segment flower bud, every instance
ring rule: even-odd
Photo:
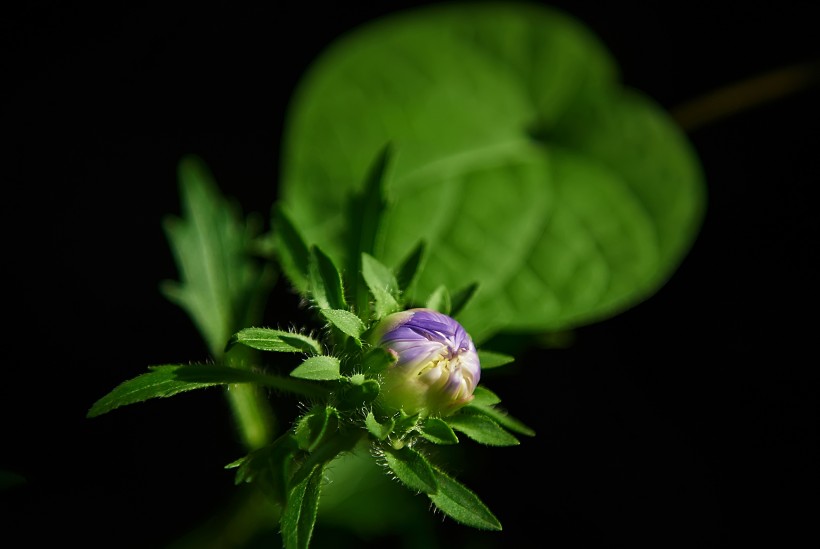
[[[388,410],[403,410],[406,414],[448,415],[470,402],[480,378],[480,364],[476,349],[470,337],[461,325],[450,317],[430,309],[416,308],[386,316],[373,331],[372,343],[388,350],[398,360],[386,371],[379,397],[381,404]]]

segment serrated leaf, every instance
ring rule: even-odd
[[[459,320],[478,344],[500,331],[535,332],[563,330],[607,318],[647,298],[666,282],[694,241],[703,217],[705,189],[695,151],[670,117],[649,98],[621,86],[613,56],[583,24],[545,5],[467,2],[419,8],[370,22],[332,43],[307,72],[293,97],[283,139],[281,197],[300,212],[300,221],[331,256],[343,260],[347,254],[344,204],[349,194],[361,188],[361,174],[372,162],[372,152],[389,139],[400,147],[386,189],[390,200],[381,222],[379,260],[394,266],[421,240],[428,242],[425,263],[414,285],[414,295],[428,296],[439,284],[456,289],[477,281],[481,289],[459,314]]]
[[[390,418],[383,424],[378,422],[372,412],[368,412],[365,421],[366,427],[369,433],[379,440],[385,440],[392,430],[394,426],[394,422],[392,418]]]
[[[308,549],[314,528],[318,511],[321,483],[323,476],[324,464],[316,464],[312,471],[290,490],[281,520],[282,539],[285,549]]]
[[[331,259],[318,246],[312,246],[311,251],[309,270],[311,297],[320,309],[329,309],[346,310],[347,306],[341,274]]]
[[[272,215],[272,225],[276,256],[286,276],[295,289],[305,296],[309,289],[309,250],[307,245],[281,203],[274,204]]]
[[[472,402],[468,405],[473,406],[490,406],[501,402],[501,399],[492,391],[482,385],[478,385],[474,390]]]
[[[425,439],[435,444],[444,445],[455,444],[459,442],[458,437],[450,426],[444,421],[438,418],[427,418],[421,425],[419,429],[420,435]]]
[[[439,285],[428,297],[425,303],[425,307],[439,312],[446,315],[449,315],[451,306],[451,301],[449,292],[445,285]]]
[[[496,422],[486,415],[482,415],[466,413],[460,413],[446,419],[447,424],[455,430],[463,433],[473,440],[479,443],[492,446],[513,446],[521,444],[514,436],[505,430]]]
[[[375,301],[375,312],[376,318],[380,318],[386,315],[396,311],[400,308],[399,301],[399,292],[397,280],[391,270],[369,254],[363,252],[362,257],[362,275],[369,290],[373,296]]]
[[[483,530],[502,531],[502,525],[490,510],[478,497],[475,493],[462,484],[452,478],[439,469],[434,467],[438,489],[436,493],[428,495],[433,504],[447,516],[462,524]]]
[[[238,343],[259,350],[281,352],[293,352],[311,354],[322,354],[322,344],[314,338],[304,335],[275,329],[250,327],[243,329],[233,335],[227,344],[226,351]]]
[[[220,357],[231,334],[241,327],[255,324],[262,315],[262,306],[274,280],[271,269],[262,267],[252,255],[253,241],[256,235],[252,217],[243,218],[236,202],[228,200],[221,195],[212,175],[202,160],[195,156],[186,156],[179,162],[178,173],[182,210],[181,218],[169,216],[164,219],[164,229],[179,272],[180,282],[164,281],[160,289],[166,297],[186,311],[204,339],[214,357]]]
[[[476,282],[470,284],[451,295],[451,299],[450,316],[457,317],[465,306],[467,305],[474,296],[479,286]]]
[[[536,435],[535,431],[516,418],[512,416],[508,413],[493,406],[479,404],[474,400],[464,409],[478,412],[489,417],[489,418],[505,428],[516,433],[532,437]]]
[[[437,489],[436,477],[430,464],[423,455],[406,446],[397,450],[391,447],[384,448],[384,457],[390,469],[403,484],[413,490],[428,494],[435,493]]]
[[[89,418],[98,416],[125,405],[142,402],[154,398],[166,398],[187,391],[220,385],[220,382],[202,382],[180,381],[175,374],[180,365],[164,365],[154,367],[148,372],[121,383],[110,392],[95,402],[87,414]]]
[[[322,355],[308,358],[293,370],[290,374],[293,377],[310,380],[337,380],[341,378],[340,369],[340,362],[338,358],[331,356]]]
[[[426,245],[422,240],[402,261],[396,271],[396,278],[398,286],[400,292],[405,292],[409,291],[421,268],[425,255]]]
[[[366,327],[357,315],[346,310],[334,309],[324,309],[320,311],[322,316],[343,333],[353,338],[358,341],[360,336],[364,332]]]
[[[495,368],[514,362],[515,358],[511,356],[502,353],[479,349],[478,354],[480,365],[482,370]]]

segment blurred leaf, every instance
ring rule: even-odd
[[[280,196],[293,210],[309,241],[318,243],[336,261],[347,260],[345,199],[361,189],[361,176],[372,163],[372,151],[391,141],[398,151],[384,184],[387,201],[374,254],[387,266],[399,265],[420,240],[427,243],[426,258],[415,284],[415,295],[429,295],[440,285],[459,289],[475,282],[482,288],[459,314],[459,320],[478,343],[501,331],[557,331],[597,321],[618,313],[653,294],[667,280],[690,247],[700,227],[705,202],[703,182],[695,152],[670,117],[645,96],[620,86],[614,61],[602,44],[579,22],[549,7],[531,4],[466,2],[425,7],[382,18],[358,29],[335,42],[315,61],[296,90],[286,122]]]
[[[276,439],[273,443],[251,452],[245,456],[225,466],[226,469],[236,468],[235,484],[246,483],[256,483],[276,503],[284,506],[285,498],[285,490],[293,460],[293,456],[298,448],[293,435],[288,433]]]
[[[514,362],[514,357],[501,353],[478,349],[478,353],[481,369],[483,370],[495,368]]]
[[[309,264],[309,250],[301,235],[293,223],[281,204],[274,204],[272,219],[274,247],[278,261],[290,282],[302,295],[306,294],[309,288],[308,276]]]
[[[309,380],[337,380],[341,378],[340,369],[340,362],[337,357],[323,355],[311,357],[305,360],[290,373],[291,376]]]
[[[498,520],[475,493],[437,468],[433,467],[438,487],[437,493],[427,495],[435,506],[445,514],[461,524],[484,530],[500,531],[503,527]]]
[[[485,415],[473,414],[463,412],[447,418],[446,419],[447,424],[455,430],[462,432],[470,438],[479,443],[492,446],[513,446],[521,444],[515,437],[505,430],[491,418]]]
[[[458,438],[451,427],[444,421],[438,418],[427,418],[421,425],[419,430],[422,437],[432,443],[442,445],[455,444],[459,442]]]
[[[25,484],[27,479],[21,475],[8,470],[0,469],[0,492],[4,491],[13,487]]]
[[[311,297],[320,309],[331,309],[346,310],[347,306],[341,274],[331,259],[317,246],[312,246],[311,251],[311,257],[309,265]]]
[[[324,463],[314,465],[309,474],[305,475],[299,483],[292,487],[288,494],[287,502],[281,520],[282,536],[285,549],[308,549],[315,524],[318,511],[321,484],[323,476]]]
[[[474,296],[478,288],[478,283],[472,283],[463,288],[455,292],[451,297],[451,306],[449,315],[453,317],[457,317],[461,311],[470,301]]]
[[[180,282],[164,281],[161,287],[163,294],[187,312],[203,337],[214,357],[220,357],[232,333],[244,326],[256,324],[262,313],[264,301],[274,281],[270,268],[262,268],[252,256],[252,243],[258,229],[248,220],[243,219],[238,206],[221,195],[207,166],[196,156],[187,156],[181,160],[178,171],[182,208],[182,218],[166,217],[164,228],[179,271]]]
[[[227,344],[226,351],[238,343],[242,344],[257,350],[281,352],[290,352],[312,354],[322,354],[322,348],[321,343],[311,337],[296,333],[273,329],[252,327],[243,329],[232,336]]]
[[[446,315],[449,315],[451,306],[450,294],[445,285],[438,285],[428,297],[425,303],[425,307],[439,312]]]
[[[412,490],[428,494],[436,492],[437,488],[436,478],[431,465],[423,455],[406,446],[398,450],[391,447],[384,448],[384,457],[390,469],[403,484]]]
[[[410,290],[422,266],[426,250],[426,246],[424,242],[420,242],[411,251],[407,256],[400,264],[396,271],[396,278],[400,292],[406,292]]]
[[[522,422],[505,411],[501,410],[494,406],[487,405],[481,402],[476,399],[466,406],[465,410],[470,410],[484,415],[496,423],[509,430],[519,434],[532,437],[536,434],[534,430],[526,425]]]
[[[398,283],[392,271],[369,254],[363,253],[361,258],[362,264],[361,268],[363,277],[367,286],[375,301],[375,312],[376,318],[380,318],[399,309],[399,290]]]

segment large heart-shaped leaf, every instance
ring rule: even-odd
[[[317,244],[343,265],[347,224],[344,205],[349,193],[360,191],[375,156],[390,142],[395,154],[385,178],[388,205],[374,255],[387,266],[396,267],[421,240],[427,244],[427,258],[414,286],[420,300],[442,285],[454,290],[477,282],[478,290],[458,318],[478,342],[502,330],[528,331],[565,329],[609,317],[651,295],[666,281],[690,247],[702,220],[705,191],[697,159],[684,136],[667,115],[648,98],[619,84],[613,59],[595,37],[572,17],[542,6],[513,3],[462,3],[421,8],[384,18],[357,29],[330,46],[309,69],[295,93],[286,124],[282,157],[281,197],[308,241]]]

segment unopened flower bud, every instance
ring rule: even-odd
[[[386,316],[374,330],[372,341],[395,355],[397,360],[385,374],[379,398],[382,405],[389,410],[401,410],[409,414],[421,413],[425,415],[448,415],[470,402],[480,378],[480,364],[476,349],[470,337],[461,325],[450,317],[430,309],[416,308]]]

